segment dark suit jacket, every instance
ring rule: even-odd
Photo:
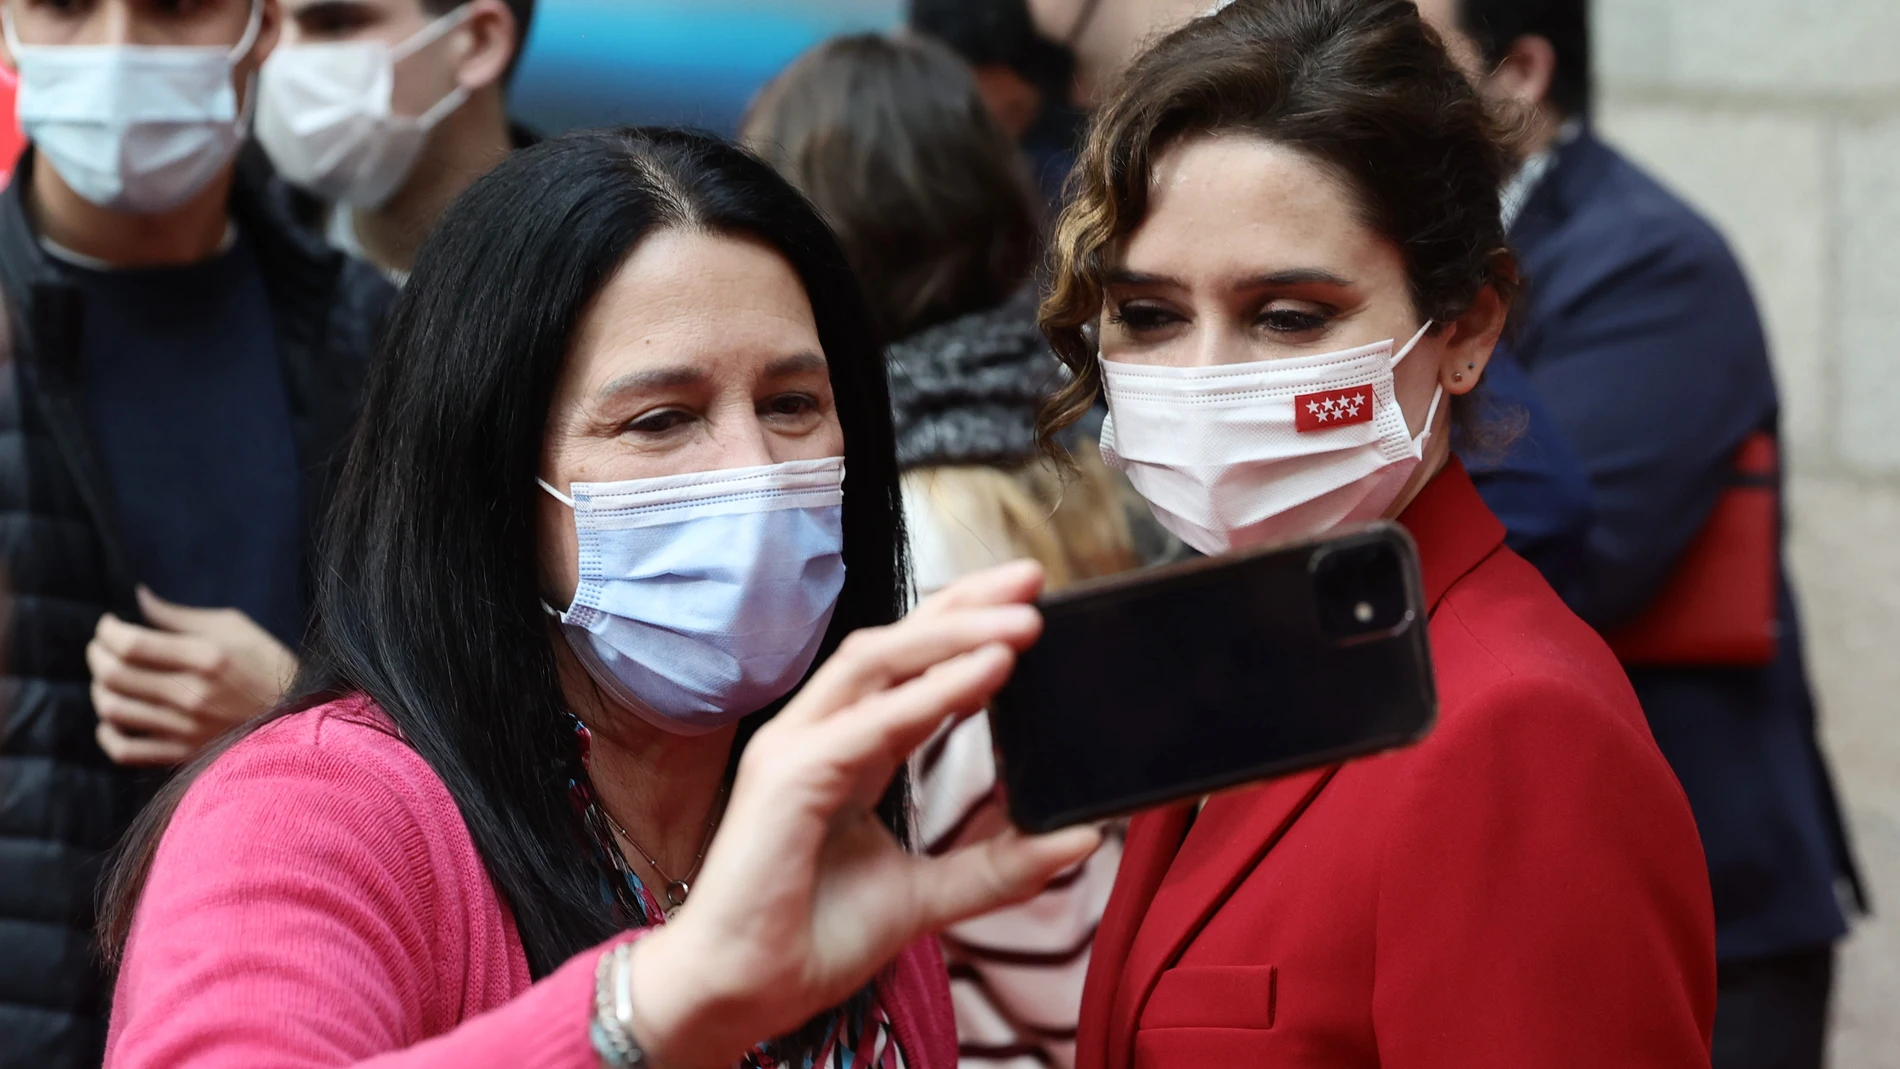
[[[1579,459],[1523,369],[1508,357],[1490,361],[1479,390],[1470,395],[1475,407],[1454,427],[1453,449],[1465,464],[1487,505],[1506,524],[1508,545],[1538,569],[1553,586],[1561,590],[1578,581],[1593,520],[1591,485]],[[1486,440],[1493,437],[1509,437],[1503,447]]]
[[[1508,349],[1528,375],[1590,476],[1594,516],[1578,578],[1561,592],[1586,622],[1609,628],[1644,610],[1724,491],[1733,457],[1745,437],[1777,425],[1778,399],[1760,321],[1740,268],[1720,235],[1692,209],[1587,132],[1564,146],[1512,231],[1527,277],[1521,331]],[[1722,958],[1740,960],[1827,944],[1845,931],[1834,883],[1851,872],[1841,821],[1815,737],[1814,716],[1802,663],[1799,624],[1784,585],[1781,652],[1773,664],[1761,668],[1632,669],[1630,676],[1657,738],[1695,808],[1712,878]]]
[[[1196,817],[1190,804],[1134,818],[1116,886],[1094,945],[1078,1036],[1078,1069],[1322,1066],[1412,1069],[1707,1068],[1715,1004],[1714,917],[1689,805],[1657,748],[1623,672],[1601,639],[1566,609],[1538,573],[1504,545],[1504,530],[1454,461],[1400,517],[1419,544],[1440,702],[1438,726],[1418,746],[1212,798]]]

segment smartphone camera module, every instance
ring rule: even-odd
[[[1393,546],[1380,541],[1353,545],[1319,548],[1310,562],[1321,628],[1330,638],[1345,642],[1393,634],[1410,622],[1401,557]]]

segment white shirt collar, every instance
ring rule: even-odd
[[[1507,233],[1513,228],[1533,195],[1555,165],[1558,150],[1574,141],[1581,135],[1583,127],[1581,121],[1572,118],[1564,123],[1553,142],[1525,160],[1518,170],[1505,185],[1500,196],[1502,220]]]

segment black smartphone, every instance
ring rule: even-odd
[[[1042,599],[1045,633],[1020,659],[1011,678],[994,698],[989,715],[1012,822],[1030,832],[1050,831],[1405,745],[1424,737],[1435,720],[1437,705],[1416,547],[1401,526],[1381,522],[1317,540],[1231,557],[1193,561],[1080,585]]]

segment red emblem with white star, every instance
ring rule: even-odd
[[[1361,386],[1301,395],[1295,398],[1296,430],[1301,433],[1324,430],[1338,426],[1373,422],[1375,406],[1372,386]]]

